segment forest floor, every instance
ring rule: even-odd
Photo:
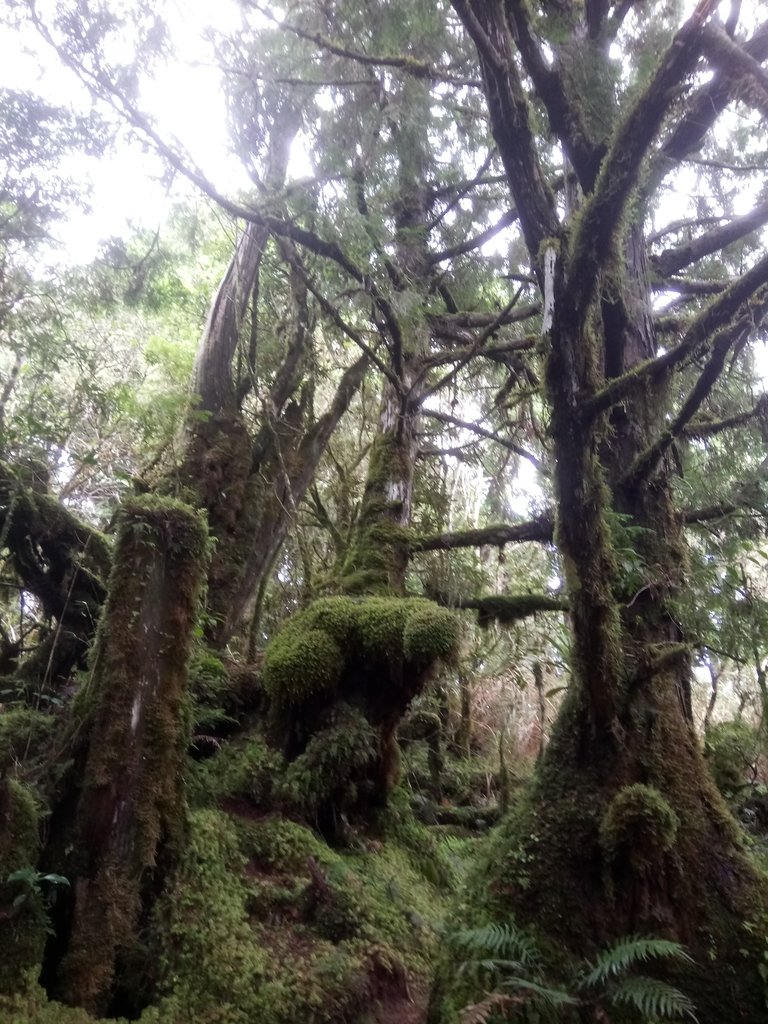
[[[429,994],[429,989],[425,983],[418,986],[411,986],[409,996],[397,996],[379,1002],[373,1012],[373,1024],[421,1024],[425,1021]]]

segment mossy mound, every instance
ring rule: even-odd
[[[636,864],[642,862],[650,864],[673,847],[680,823],[679,818],[658,790],[653,787],[642,784],[634,784],[623,788],[613,797],[600,823],[600,844],[609,859],[617,857],[623,849]]]
[[[285,774],[284,793],[291,803],[309,816],[315,816],[324,805],[330,802],[350,809],[370,797],[366,783],[378,756],[377,734],[364,715],[347,705],[341,704],[330,713],[327,726],[312,736],[303,752],[289,766]]]
[[[424,668],[440,658],[449,658],[456,652],[459,641],[460,622],[454,614],[424,599],[371,597],[367,598],[332,597],[320,599],[291,619],[280,631],[267,650],[264,666],[264,685],[271,698],[282,705],[296,705],[319,693],[327,693],[338,687],[345,672],[353,671],[363,662],[372,660],[390,665],[407,664]]]
[[[254,1024],[363,1024],[377,998],[406,989],[409,980],[424,980],[432,962],[446,894],[424,877],[416,857],[396,839],[371,840],[350,856],[335,852],[310,828],[275,815],[254,821],[217,810],[203,809],[191,813],[189,846],[175,885],[157,908],[155,930],[160,960],[159,999],[141,1015],[141,1024]],[[32,1016],[22,1024],[39,1024]]]

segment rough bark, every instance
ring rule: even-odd
[[[126,504],[121,511],[117,549],[91,677],[79,699],[88,703],[86,751],[77,801],[73,841],[65,844],[61,872],[71,880],[71,918],[55,946],[59,951],[66,946],[57,986],[64,1000],[99,1014],[107,1012],[120,985],[119,970],[136,950],[144,917],[180,850],[184,829],[183,761],[188,741],[186,715],[187,662],[207,556],[207,534],[203,520],[189,508],[168,499],[145,499]]]

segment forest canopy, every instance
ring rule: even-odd
[[[233,2],[212,13],[193,3],[15,0],[1,17],[5,32],[40,78],[0,86],[0,935],[0,1018],[27,1024],[124,1018],[157,1024],[565,1021],[764,1020],[768,1000],[768,605],[766,599],[768,224],[768,22],[737,0],[438,0]],[[109,203],[122,226],[84,259],[76,237],[99,200],[98,167],[129,170]]]

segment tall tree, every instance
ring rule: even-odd
[[[690,637],[680,625],[677,601],[686,584],[685,520],[675,495],[676,444],[705,407],[747,340],[759,335],[768,307],[768,260],[753,243],[768,214],[759,194],[751,213],[737,216],[722,181],[726,168],[749,175],[749,160],[719,151],[714,134],[721,117],[737,103],[757,133],[766,102],[764,60],[768,54],[768,25],[739,28],[739,3],[724,24],[718,19],[715,2],[704,0],[681,22],[673,5],[453,1],[453,8],[477,49],[492,128],[542,301],[547,391],[554,459],[555,533],[571,608],[573,683],[532,793],[515,821],[502,832],[490,881],[498,909],[511,910],[576,951],[634,931],[664,932],[688,943],[704,967],[691,969],[701,1020],[716,1022],[737,1012],[754,1022],[765,1012],[757,972],[768,896],[703,765],[690,713]],[[645,234],[651,217],[664,217],[663,188],[671,172],[694,165],[702,183],[718,175],[714,205],[697,198],[693,215],[664,228],[665,249],[649,247]],[[552,139],[561,147],[569,183],[566,204],[557,203],[545,163]],[[654,309],[653,288],[670,293],[675,315],[660,324]],[[624,570],[620,551],[629,544],[640,562],[641,578]],[[741,264],[713,263],[714,254],[736,243]],[[737,939],[743,920],[754,920],[760,937],[755,944]],[[613,59],[614,46],[634,54],[633,69]],[[718,282],[698,287],[696,273],[709,278],[717,266]]]

